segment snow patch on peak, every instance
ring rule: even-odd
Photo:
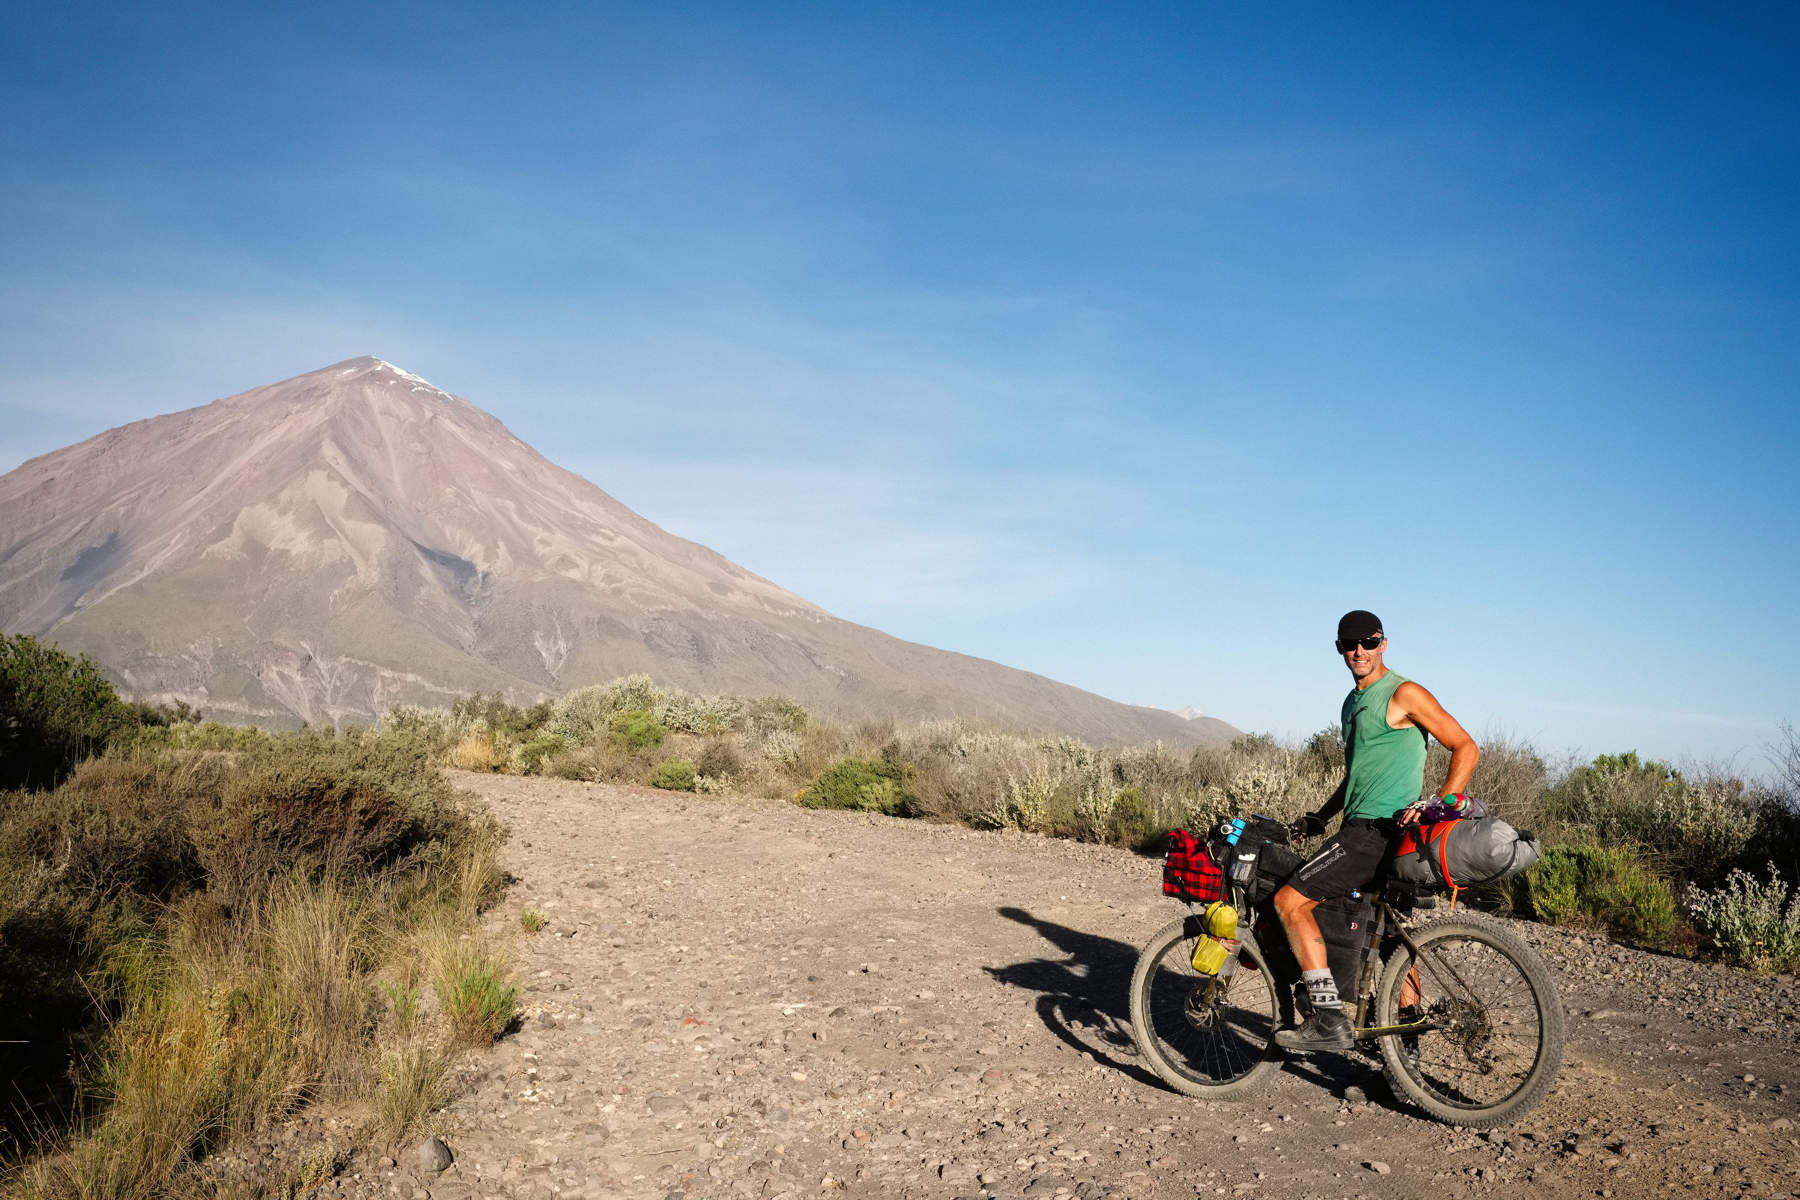
[[[384,360],[377,358],[372,360],[375,369],[390,372],[401,380],[414,384],[413,391],[424,389],[446,396],[450,395],[423,378]]]

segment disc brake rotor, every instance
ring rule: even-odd
[[[1183,1015],[1188,1024],[1194,1029],[1205,1032],[1215,1028],[1218,1021],[1218,1010],[1215,1002],[1218,984],[1216,979],[1207,979],[1190,989],[1183,1006]]]

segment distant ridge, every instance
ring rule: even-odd
[[[484,411],[383,360],[364,356],[178,413],[137,421],[28,462],[0,479],[0,629],[37,634],[92,655],[135,695],[186,701],[217,717],[271,723],[370,721],[396,702],[439,703],[477,689],[525,701],[640,671],[687,690],[755,695],[780,692],[825,713],[844,716],[957,717],[1024,731],[1071,733],[1095,741],[1219,742],[1237,732],[1222,722],[1118,703],[1030,673],[912,643],[842,620],[700,545],[672,536],[590,483],[544,459]]]

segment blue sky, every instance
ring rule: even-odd
[[[128,420],[189,406],[369,352],[491,410],[527,441],[642,512],[845,617],[911,639],[996,659],[1132,702],[1199,707],[1243,727],[1299,736],[1332,721],[1348,677],[1328,644],[1341,611],[1369,606],[1387,620],[1392,665],[1427,684],[1479,736],[1525,737],[1550,754],[1627,750],[1763,769],[1763,747],[1800,714],[1797,162],[1799,18],[1782,7],[1384,5],[1375,15],[1332,5],[544,5],[501,16],[490,5],[319,5],[283,14],[229,6],[4,6],[0,15],[0,469]]]

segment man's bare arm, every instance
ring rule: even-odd
[[[1462,726],[1449,714],[1429,691],[1417,683],[1408,680],[1396,690],[1395,699],[1411,721],[1446,747],[1451,752],[1451,760],[1445,781],[1439,792],[1440,797],[1462,792],[1466,790],[1480,756],[1479,747]]]
[[[1328,821],[1343,810],[1347,788],[1347,773],[1325,803],[1315,813],[1320,819]]]

